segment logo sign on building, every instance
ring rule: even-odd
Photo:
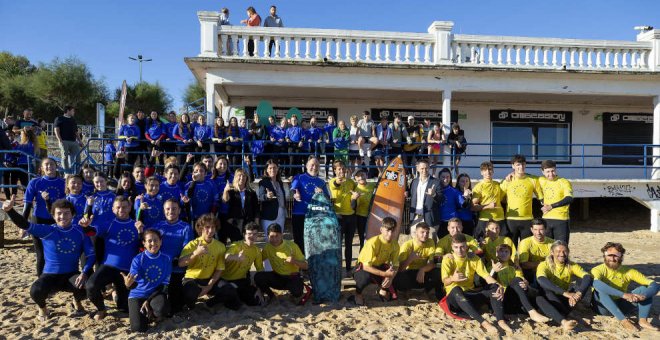
[[[491,121],[504,122],[537,122],[568,123],[572,122],[572,112],[568,111],[539,111],[517,110],[491,110]]]
[[[432,124],[442,124],[442,111],[428,110],[400,109],[394,109],[372,108],[371,113],[372,120],[378,121],[385,116],[391,122],[395,116],[401,117],[401,122],[406,122],[409,116],[413,116],[417,122],[421,122],[425,119],[429,119]],[[458,121],[458,110],[452,110],[450,113],[450,121],[453,123]]]
[[[317,124],[321,124],[327,122],[327,116],[333,116],[336,120],[338,113],[338,108],[296,108],[302,117],[302,119],[308,121],[312,117],[316,117]],[[290,107],[273,107],[273,113],[278,120],[289,115]],[[257,111],[257,107],[248,107],[243,108],[245,109],[245,118],[252,120],[254,115]]]
[[[603,113],[603,121],[609,123],[625,124],[628,123],[638,123],[653,124],[653,118],[652,114],[648,113]]]

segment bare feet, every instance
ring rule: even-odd
[[[577,325],[577,321],[573,320],[569,320],[565,319],[566,320],[562,320],[561,323],[562,328],[566,331],[572,331]]]
[[[497,328],[489,322],[487,321],[483,321],[481,324],[481,326],[485,329],[487,333],[492,334],[499,334],[499,332]]]
[[[498,326],[507,333],[513,333],[513,331],[506,322],[505,320],[499,320],[498,322]]]
[[[652,325],[649,319],[648,319],[643,318],[639,320],[639,326],[644,329],[655,331],[658,331],[658,328]]]
[[[550,318],[547,317],[541,314],[537,311],[534,309],[529,312],[530,319],[531,319],[535,322],[542,323],[546,323],[550,321]]]
[[[620,325],[625,329],[631,332],[634,332],[639,331],[638,327],[631,321],[628,319],[624,319],[620,321]]]
[[[106,316],[106,312],[104,311],[98,311],[94,316],[94,320],[98,320],[97,321],[104,319]]]
[[[42,308],[38,307],[38,317],[41,322],[44,322],[48,319],[49,315],[47,307]]]

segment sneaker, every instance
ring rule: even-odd
[[[360,157],[364,157],[364,150],[360,148],[359,151],[359,153]]]
[[[300,300],[298,304],[298,305],[302,306],[306,304],[307,300],[308,301],[312,294],[312,289],[310,286],[306,285],[304,285],[305,292],[303,296]]]
[[[367,153],[367,157],[371,158],[372,157],[372,153],[371,150],[368,150]]]

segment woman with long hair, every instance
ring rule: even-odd
[[[180,164],[184,164],[186,154],[194,150],[194,142],[193,138],[194,134],[194,129],[191,123],[190,117],[187,113],[183,113],[180,117],[178,122],[174,129],[173,133],[174,137],[177,141],[176,147],[178,163]]]
[[[261,203],[261,208],[259,218],[266,240],[268,235],[267,229],[270,224],[275,223],[281,226],[285,226],[286,214],[286,192],[283,181],[281,180],[278,163],[273,159],[269,159],[265,165],[264,175],[259,183],[257,194],[258,198]]]
[[[228,204],[229,209],[228,212],[227,228],[221,229],[218,234],[219,240],[225,244],[228,238],[233,242],[239,241],[243,239],[242,232],[244,225],[250,222],[254,222],[258,215],[258,201],[256,193],[252,190],[248,184],[248,175],[244,169],[240,168],[234,172],[233,184],[225,186],[222,196],[222,201]]]
[[[227,131],[227,127],[224,122],[224,120],[221,116],[217,116],[214,122],[213,131],[214,152],[217,154],[222,154],[226,153]]]
[[[454,187],[458,192],[462,194],[466,201],[466,205],[457,210],[457,216],[462,222],[463,229],[463,233],[469,235],[473,235],[475,224],[475,216],[472,210],[472,187],[471,180],[468,174],[462,173],[456,178],[456,183]]]

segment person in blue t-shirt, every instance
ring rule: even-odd
[[[226,136],[227,136],[228,140],[226,147],[226,151],[230,162],[230,168],[233,166],[240,166],[241,162],[241,158],[240,156],[243,150],[243,139],[241,135],[241,131],[236,117],[231,117],[228,124]]]
[[[304,135],[302,127],[298,123],[298,119],[296,115],[292,115],[290,119],[291,124],[286,130],[286,140],[288,144],[289,162],[290,168],[284,170],[290,176],[295,176],[302,173],[301,166],[303,162],[302,160],[304,157],[299,153],[303,152]]]
[[[164,123],[160,121],[159,115],[157,111],[151,111],[150,116],[146,121],[145,130],[144,136],[148,142],[147,146],[147,150],[150,155],[153,151],[153,149],[162,150],[162,143],[167,137],[166,127]],[[162,155],[159,159],[161,164],[163,160]]]
[[[79,174],[83,179],[82,194],[86,196],[92,195],[95,191],[95,187],[93,181],[95,169],[88,163],[83,165],[81,169]]]
[[[181,208],[178,200],[174,199],[170,199],[165,202],[164,207],[165,221],[162,221],[147,229],[153,229],[158,231],[163,236],[163,240],[160,251],[171,258],[172,273],[168,290],[168,296],[172,309],[172,313],[176,313],[182,310],[184,305],[183,296],[183,287],[182,283],[185,273],[185,268],[178,266],[178,258],[185,245],[195,238],[195,234],[190,224],[180,220],[180,216]]]
[[[440,205],[440,214],[441,222],[440,227],[438,230],[438,240],[448,234],[447,229],[448,221],[453,218],[457,217],[457,213],[461,208],[465,208],[469,203],[461,193],[451,185],[452,183],[452,179],[451,170],[444,168],[439,172],[439,177],[442,187],[443,199]]]
[[[304,136],[306,143],[305,150],[314,156],[318,156],[323,138],[324,130],[316,126],[316,117],[311,117],[309,123],[307,127],[304,131]]]
[[[186,196],[190,199],[191,211],[191,224],[194,224],[194,221],[202,215],[207,213],[214,212],[218,196],[215,184],[210,180],[206,179],[207,168],[203,163],[199,162],[193,165],[192,181],[187,184],[185,190]]]
[[[147,179],[146,186],[147,192],[143,195],[137,197],[134,204],[134,209],[136,212],[136,219],[143,222],[148,227],[156,224],[164,219],[163,207],[164,201],[162,197],[159,193],[160,183],[157,177],[153,176]]]
[[[161,141],[161,146],[165,154],[169,156],[176,150],[176,140],[174,136],[174,128],[178,125],[177,120],[177,115],[175,111],[170,111],[167,115],[167,122],[163,124],[163,128],[166,135],[166,139]]]
[[[273,158],[277,160],[280,166],[280,170],[284,176],[285,169],[288,167],[287,144],[285,140],[286,136],[286,132],[288,124],[287,120],[284,116],[281,120],[279,125],[276,125],[270,129],[270,135],[271,147],[273,155]]]
[[[291,190],[293,194],[294,202],[292,216],[292,224],[294,241],[299,247],[304,255],[304,225],[305,215],[307,211],[307,206],[311,200],[314,194],[323,192],[329,199],[330,195],[325,181],[318,177],[320,164],[316,157],[311,156],[306,164],[307,172],[294,177],[291,186]]]
[[[128,123],[121,126],[118,134],[118,138],[125,141],[124,147],[127,154],[127,163],[132,166],[135,162],[138,157],[140,152],[142,152],[139,141],[142,139],[140,128],[137,124],[137,119],[134,114],[130,114],[127,118]]]
[[[132,259],[138,253],[140,236],[139,232],[135,226],[135,221],[129,218],[131,203],[123,196],[117,196],[111,208],[114,215],[109,224],[97,223],[93,226],[98,237],[104,240],[105,251],[100,265],[86,284],[87,296],[97,309],[94,320],[100,320],[106,317],[106,308],[102,293],[103,289],[109,284],[114,284],[117,297],[117,308],[124,312],[128,312],[128,293],[121,274],[129,271]],[[79,223],[81,227],[87,227],[99,217],[94,215],[90,218],[83,217]]]
[[[43,243],[45,258],[45,267],[39,277],[32,285],[30,292],[31,297],[38,307],[39,311],[39,318],[44,322],[48,317],[48,312],[46,300],[50,294],[60,291],[73,292],[75,308],[79,314],[85,311],[80,301],[85,298],[84,286],[87,279],[91,274],[95,256],[93,248],[89,237],[85,236],[80,228],[76,227],[72,222],[75,211],[73,204],[63,199],[59,199],[52,204],[51,210],[56,223],[50,224],[30,223],[20,214],[14,210],[15,194],[10,199],[5,201],[2,206],[3,209],[17,226],[34,236],[40,238]],[[86,259],[82,274],[79,270],[79,260],[83,253]]]
[[[128,307],[131,332],[147,332],[150,320],[161,321],[169,312],[169,303],[167,297],[168,287],[172,269],[170,257],[161,251],[162,236],[157,230],[146,230],[143,235],[143,243],[145,250],[133,258],[128,275],[121,272],[125,287],[129,288]]]
[[[41,162],[40,168],[43,176],[31,180],[27,185],[24,196],[24,203],[23,218],[28,219],[34,203],[34,210],[33,214],[38,224],[51,224],[55,222],[51,216],[47,206],[48,202],[52,202],[65,197],[65,180],[57,176],[57,166],[54,160],[50,158],[44,158]],[[44,251],[41,239],[37,237],[33,237],[34,246],[36,258],[37,276],[41,275],[44,267]]]
[[[174,126],[173,131],[173,135],[177,142],[176,146],[176,150],[179,154],[177,156],[179,166],[183,163],[186,153],[194,151],[195,142],[193,139],[194,133],[194,129],[191,123],[190,117],[187,113],[183,113],[180,117],[179,123]]]
[[[216,187],[216,192],[220,195],[224,190],[226,185],[233,182],[233,173],[229,172],[229,167],[228,160],[224,156],[220,156],[216,161],[213,168],[212,173],[211,179]],[[227,225],[228,215],[228,211],[229,207],[227,203],[223,202],[220,198],[218,208],[218,217],[221,224],[221,228],[223,228]]]
[[[197,124],[194,128],[193,139],[195,141],[196,145],[195,151],[199,153],[208,153],[210,149],[210,144],[212,140],[213,136],[213,130],[210,126],[206,125],[206,116],[202,115],[197,116]],[[198,154],[194,158],[199,159],[200,155]]]
[[[165,181],[161,181],[160,186],[159,192],[162,198],[163,202],[167,201],[169,199],[175,199],[179,200],[184,192],[183,184],[180,180],[179,175],[180,175],[179,166],[172,164],[166,166],[164,173]]]
[[[66,182],[66,195],[65,199],[73,204],[75,209],[75,212],[72,224],[77,225],[80,220],[83,216],[87,205],[87,197],[82,194],[82,186],[83,180],[81,176],[77,175],[72,175],[67,177]]]

